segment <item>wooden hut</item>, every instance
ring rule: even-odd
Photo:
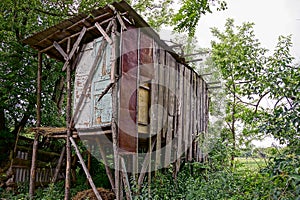
[[[173,164],[175,177],[183,162],[197,162],[202,160],[203,155],[195,138],[206,133],[208,117],[208,92],[206,83],[188,64],[182,55],[176,54],[142,18],[123,0],[93,11],[89,14],[80,14],[45,30],[29,37],[23,42],[38,50],[39,54],[38,89],[38,104],[37,134],[33,149],[33,154],[31,174],[33,180],[35,175],[35,162],[34,158],[40,129],[41,67],[42,54],[46,54],[60,62],[65,62],[62,70],[66,72],[67,92],[67,102],[66,147],[67,156],[66,173],[66,195],[68,199],[70,183],[70,154],[71,143],[75,148],[78,156],[82,160],[72,135],[75,130],[79,137],[95,149],[96,146],[106,166],[106,171],[118,200],[122,197],[123,191],[130,200],[131,194],[128,174],[135,176],[137,184],[141,186],[146,176],[151,182],[151,172]],[[87,169],[85,171],[96,194],[97,192]],[[32,185],[29,193],[33,193],[34,187]],[[72,80],[72,73],[76,75]],[[82,161],[83,168],[86,169],[85,165]],[[113,158],[111,162],[108,158]]]

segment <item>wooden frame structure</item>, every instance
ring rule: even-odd
[[[176,54],[158,35],[126,2],[123,1],[92,11],[90,15],[82,14],[66,20],[28,38],[23,41],[39,51],[38,56],[37,123],[36,133],[33,146],[30,186],[30,196],[34,194],[35,167],[37,147],[41,123],[41,101],[42,53],[65,63],[62,69],[66,74],[67,105],[66,112],[67,116],[65,133],[66,141],[66,168],[65,199],[70,199],[70,180],[71,146],[73,146],[95,194],[97,198],[101,199],[75,142],[73,138],[73,133],[75,129],[79,137],[89,143],[93,149],[97,148],[106,167],[106,172],[118,200],[125,195],[127,200],[132,198],[130,175],[140,188],[146,176],[151,183],[152,171],[169,166],[172,162],[175,177],[180,169],[180,165],[184,162],[198,162],[203,160],[203,154],[196,138],[203,135],[207,132],[208,111],[208,93],[207,84],[187,63],[184,58]],[[108,156],[112,154],[113,160],[109,160]],[[75,72],[75,81],[71,78]]]

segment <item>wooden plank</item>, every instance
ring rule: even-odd
[[[196,129],[196,104],[195,106],[196,100],[196,75],[193,71],[192,73],[192,77],[191,98],[191,120],[192,124],[191,125],[191,139],[190,143],[191,145],[190,147],[189,158],[190,163],[193,159],[194,158],[193,155],[195,155],[195,142],[194,144]]]
[[[54,41],[53,45],[62,56],[64,57],[65,61],[69,60],[69,58],[67,54],[66,52],[65,54],[65,52],[59,44],[55,41]]]
[[[188,123],[189,125],[188,118],[188,89],[189,91],[188,85],[188,81],[189,81],[188,77],[188,73],[189,69],[187,68],[184,69],[184,73],[183,94],[183,114],[182,112],[183,118],[183,151],[182,151],[184,154],[186,159],[186,153],[188,145],[187,134],[188,136]]]
[[[200,102],[199,98],[200,96],[199,91],[200,79],[197,75],[196,78],[196,136],[199,137],[200,121],[199,112]],[[194,157],[195,155],[196,162],[199,162],[199,142],[198,140],[194,143],[196,144],[195,151],[196,151]]]
[[[102,200],[102,199],[95,185],[94,184],[94,183],[86,166],[83,159],[77,146],[73,138],[70,138],[70,140],[73,146],[81,164],[89,182],[90,186],[91,186],[93,191],[95,195],[98,200]]]
[[[163,50],[159,49],[159,53],[158,62],[159,63],[157,67],[158,67],[158,104],[159,106],[157,114],[158,116],[157,134],[156,151],[155,172],[161,165],[161,139],[162,135],[163,119],[163,106],[164,88],[164,76],[163,65],[161,64],[161,60],[160,58],[164,52]]]
[[[174,110],[174,98],[175,82],[174,67],[175,64],[172,56],[170,55],[168,55],[166,59],[168,61],[166,66],[168,66],[168,85],[166,85],[168,89],[168,93],[167,102],[169,102],[165,105],[168,107],[167,114],[167,129],[166,138],[165,157],[165,162],[164,160],[165,166],[166,166],[170,164],[170,161],[172,153],[172,142],[173,130]]]
[[[203,98],[204,94],[203,92],[204,82],[205,81],[201,80],[200,85],[200,131],[201,137],[203,140],[204,132],[203,134],[204,128],[203,120],[204,114],[203,116],[204,105],[203,107],[204,103],[204,99]],[[203,161],[203,149],[201,149],[200,158],[201,161]]]
[[[123,31],[127,30],[127,28],[122,18],[118,12],[117,11],[116,15],[119,22],[121,26]]]
[[[164,110],[163,115],[163,126],[162,137],[165,138],[166,138],[166,135],[168,127],[168,120],[169,96],[169,58],[168,60],[169,55],[167,52],[164,58],[165,59],[164,72],[164,88],[163,105]]]
[[[73,46],[71,51],[68,56],[68,60],[64,63],[64,65],[62,69],[62,71],[65,71],[67,67],[69,64],[69,62],[72,58],[80,43],[83,37],[86,32],[87,28],[86,30],[86,27],[83,27],[82,32],[81,30],[80,34],[77,39]],[[58,43],[57,45],[59,45]]]
[[[100,32],[109,44],[112,45],[112,43],[113,43],[111,38],[110,38],[106,32],[97,21],[95,24],[96,27]]]
[[[176,166],[178,150],[178,124],[180,100],[179,87],[180,82],[180,78],[179,63],[175,62],[174,70],[175,82],[174,87],[175,85],[174,92],[174,119],[173,124],[174,122],[173,132],[174,136],[173,141],[173,147],[172,145],[173,151],[172,149],[173,155],[172,153],[173,158],[172,161],[174,161],[173,164],[173,178],[175,178],[177,174],[176,173]]]
[[[110,24],[112,25],[112,35],[111,33],[112,38],[111,49],[112,49],[111,54],[110,64],[111,68],[111,83],[114,83],[115,81],[116,74],[114,74],[118,71],[116,69],[117,55],[116,57],[117,52],[116,51],[118,50],[117,45],[117,41],[116,34],[115,34],[117,30],[117,26],[116,21],[117,20],[113,19]],[[108,32],[108,31],[109,30],[105,31]]]
[[[158,119],[157,115],[158,109],[158,75],[157,48],[157,44],[153,39],[153,59],[154,75],[153,79],[151,81],[151,93],[150,98],[151,96],[151,101],[150,106],[151,104],[150,117],[150,123],[149,142],[149,148],[154,144],[155,147],[154,141],[157,142],[155,141],[157,140],[152,141],[152,135],[153,137],[156,133],[157,135],[157,125]],[[151,175],[152,167],[152,152],[149,157],[149,162],[150,162],[149,166],[148,175],[148,192],[150,198],[151,183],[151,181],[152,173]]]
[[[190,133],[191,135],[190,128],[190,120],[191,122],[190,114],[191,110],[190,109],[190,94],[191,86],[190,82],[191,78],[190,79],[191,70],[187,68],[186,67],[186,71],[185,78],[187,83],[186,84],[186,99],[185,104],[186,108],[185,115],[186,117],[184,122],[185,124],[185,154],[186,162],[188,159],[188,153],[190,145]]]
[[[177,148],[178,146],[177,153],[176,158],[177,158],[174,177],[176,178],[178,172],[180,168],[182,152],[184,143],[183,142],[183,130],[184,108],[183,104],[184,102],[184,66],[180,64],[178,66],[178,101],[179,99],[178,106],[178,122],[177,127],[178,125],[177,132]]]

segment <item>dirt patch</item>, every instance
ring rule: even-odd
[[[72,199],[73,200],[87,200],[85,199],[92,200],[97,200],[97,199],[92,189],[90,189],[88,190],[82,191],[77,193]],[[103,188],[97,188],[98,191],[103,200],[114,200],[115,198],[115,194],[109,190],[107,190]]]

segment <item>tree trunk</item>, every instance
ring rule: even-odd
[[[6,128],[5,120],[5,116],[4,109],[2,108],[0,108],[0,132],[5,130]]]

